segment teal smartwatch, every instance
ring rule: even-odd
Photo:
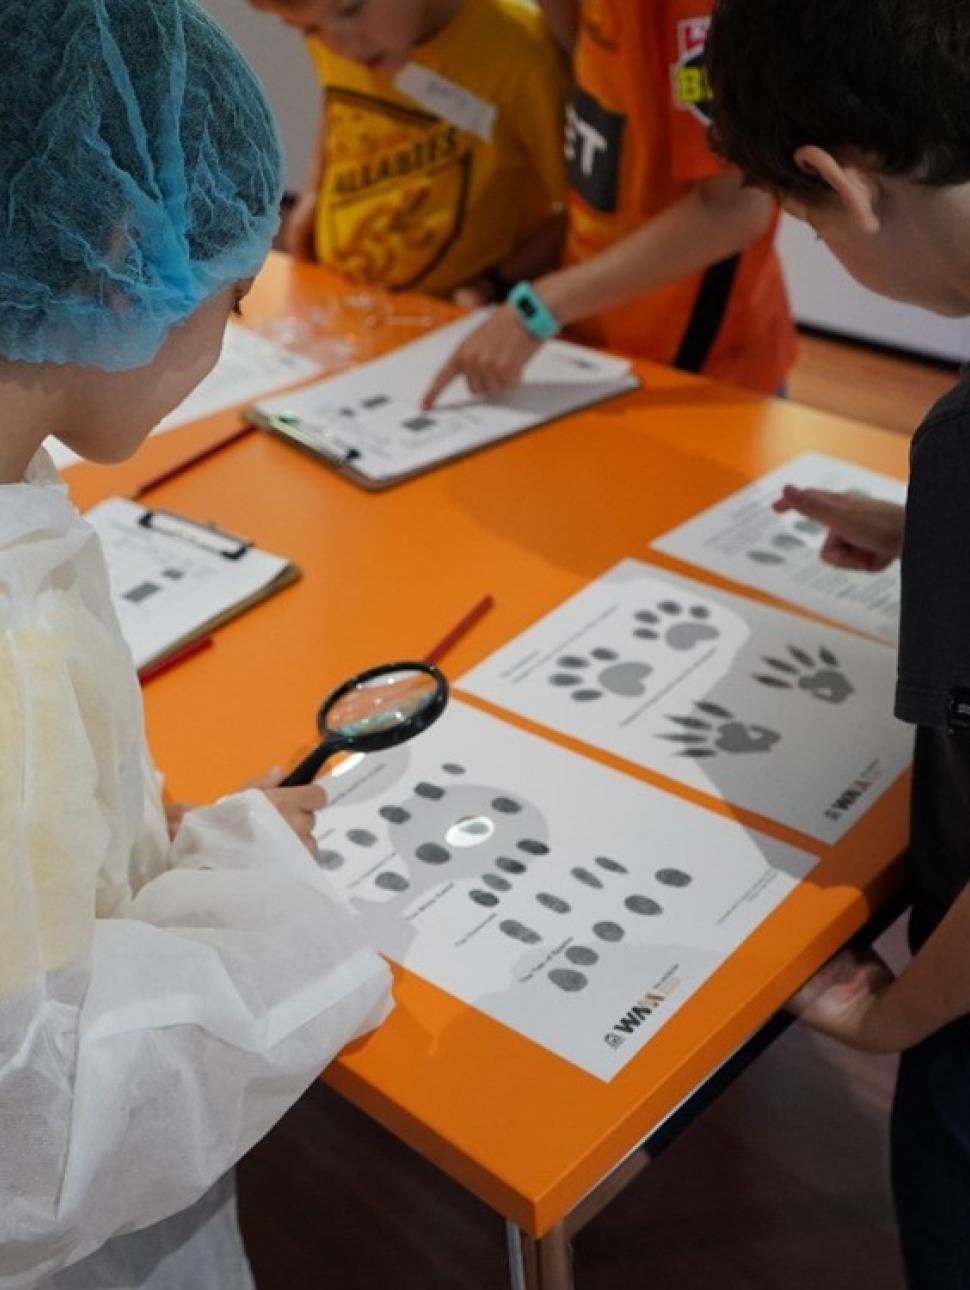
[[[531,283],[527,281],[521,281],[509,292],[506,302],[514,311],[519,320],[530,334],[539,340],[549,340],[559,335],[563,327],[559,321],[536,292]]]

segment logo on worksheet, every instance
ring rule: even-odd
[[[679,965],[673,965],[651,989],[642,994],[628,1011],[616,1020],[609,1031],[603,1037],[605,1044],[614,1049],[618,1049],[653,1017],[657,1010],[665,1004],[680,985]]]
[[[839,822],[856,807],[858,803],[882,777],[881,763],[877,760],[871,763],[839,796],[824,812],[825,818],[834,822]]]
[[[355,281],[399,289],[418,287],[449,251],[462,231],[466,214],[472,159],[468,144],[457,127],[433,115],[345,89],[335,88],[327,90],[327,152],[321,218],[317,231],[321,260]]]
[[[680,21],[677,32],[678,57],[672,68],[673,93],[675,106],[681,110],[689,111],[705,126],[710,125],[712,120],[712,94],[704,60],[705,47],[710,23],[710,16]]]

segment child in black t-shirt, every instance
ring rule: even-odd
[[[790,1004],[809,1025],[864,1050],[903,1053],[892,1123],[893,1183],[910,1286],[917,1290],[970,1289],[970,847],[970,375],[930,412],[913,440],[907,509],[863,498],[788,487],[776,507],[796,510],[829,526],[823,557],[842,567],[875,571],[902,557],[902,609],[896,715],[917,727],[911,847],[915,886],[911,939],[915,957],[897,980],[875,956],[839,955]],[[714,93],[716,146],[753,184],[776,195],[790,213],[808,222],[848,270],[871,290],[951,316],[970,314],[970,7],[966,0],[720,0],[709,37],[708,55]]]

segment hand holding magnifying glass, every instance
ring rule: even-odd
[[[322,704],[317,714],[317,727],[322,739],[319,745],[282,780],[280,787],[304,785],[313,782],[328,758],[339,752],[368,753],[385,749],[407,741],[429,727],[443,713],[448,701],[448,684],[442,673],[432,664],[405,662],[379,666],[353,677],[335,690]]]

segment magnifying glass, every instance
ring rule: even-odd
[[[429,727],[443,712],[448,700],[448,685],[444,676],[434,665],[414,661],[381,665],[353,677],[330,694],[317,713],[317,727],[323,741],[281,782],[284,787],[310,784],[329,757],[340,752],[368,753],[389,748],[409,740]]]

